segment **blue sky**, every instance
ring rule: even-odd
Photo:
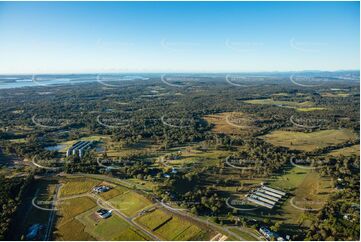
[[[0,2],[0,73],[47,73],[116,72],[222,72],[267,71],[325,70],[359,69],[360,61],[360,49],[359,2],[105,2]]]

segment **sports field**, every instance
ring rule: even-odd
[[[352,130],[346,129],[337,129],[332,130],[325,130],[317,131],[309,133],[292,131],[287,131],[277,130],[270,133],[262,137],[266,141],[276,146],[286,147],[290,149],[307,151],[311,151],[329,146],[338,144],[343,143],[350,140],[354,140],[356,138],[356,134]]]

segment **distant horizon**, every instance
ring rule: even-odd
[[[101,74],[236,74],[259,73],[289,73],[312,72],[332,72],[330,73],[337,72],[360,72],[360,69],[347,69],[343,70],[342,69],[338,70],[303,70],[295,71],[291,70],[279,71],[228,71],[230,72],[224,71],[215,72],[199,71],[179,71],[165,72],[157,71],[151,72],[153,71],[141,72],[142,71],[137,72],[133,71],[125,72],[116,72],[118,71],[110,72],[71,72],[57,73],[53,72],[45,73],[0,73],[0,76],[6,76],[29,75],[75,75],[90,74],[94,75]]]

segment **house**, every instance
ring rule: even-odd
[[[284,241],[284,238],[280,236],[276,233],[272,231],[266,227],[265,228],[264,226],[260,228],[259,231],[267,240],[271,240]]]
[[[97,210],[96,214],[100,217],[104,219],[110,217],[112,214],[112,210],[100,209],[98,210]]]
[[[93,188],[93,192],[98,193],[106,192],[110,190],[110,187],[106,186],[96,186]]]

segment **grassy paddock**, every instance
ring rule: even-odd
[[[251,116],[243,113],[237,112],[224,112],[226,113],[221,113],[217,114],[209,115],[204,116],[204,119],[209,123],[214,124],[213,132],[217,133],[221,133],[237,135],[244,134],[250,131],[250,130],[254,130],[253,131],[258,129],[254,124],[254,122]]]
[[[351,146],[331,151],[327,156],[335,156],[333,157],[342,156],[351,156],[353,155],[360,156],[360,146],[359,144]]]
[[[285,147],[296,150],[311,151],[321,148],[342,143],[356,138],[356,134],[352,130],[346,129],[341,129],[337,130],[324,130],[308,133],[291,131],[287,131],[277,130],[273,132],[262,137],[266,141],[276,146],[280,146]]]

